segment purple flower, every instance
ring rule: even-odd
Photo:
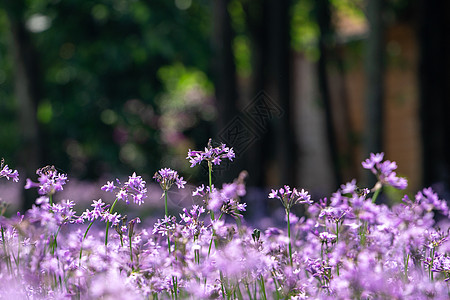
[[[362,163],[363,168],[371,170],[375,170],[375,166],[381,162],[384,156],[384,153],[379,153],[375,154],[371,153],[370,156],[371,157],[367,159],[363,162]]]
[[[350,208],[334,207],[329,206],[324,208],[323,208],[318,217],[320,218],[325,217],[329,220],[333,222],[337,222],[341,220],[351,209]]]
[[[334,243],[336,241],[337,237],[337,235],[327,232],[322,232],[319,234],[319,238],[322,243]]]
[[[98,201],[94,200],[93,199],[93,204],[90,205],[94,207],[94,210],[100,210],[103,206],[104,208],[105,203],[101,201],[103,200],[101,199],[97,200]]]
[[[102,221],[108,222],[110,223],[112,227],[116,226],[120,223],[121,217],[121,215],[116,212],[114,214],[107,212],[109,211],[104,211],[104,212],[101,217]]]
[[[105,183],[105,185],[101,187],[101,190],[103,190],[107,192],[109,192],[113,191],[116,187],[112,181],[108,181],[106,185]]]
[[[295,187],[292,191],[289,186],[285,185],[284,187],[277,190],[272,189],[270,195],[269,193],[269,198],[274,199],[279,199],[288,211],[294,204],[312,204],[311,196],[303,189],[299,192]]]
[[[125,202],[129,205],[130,197],[135,204],[141,205],[144,201],[147,196],[147,192],[146,183],[141,176],[137,176],[135,172],[128,178],[130,179],[122,185],[118,179],[116,179],[117,185],[112,182],[108,181],[107,184],[103,185],[101,189],[108,192],[116,192],[116,198]]]
[[[8,181],[10,179],[11,179],[15,182],[18,182],[19,180],[19,174],[17,170],[13,170],[8,167],[8,165],[4,165],[4,159],[2,158],[0,165],[0,178],[2,177],[6,177]]]
[[[190,168],[195,166],[195,165],[199,164],[204,160],[215,165],[219,165],[223,159],[228,159],[231,161],[235,158],[235,154],[232,148],[227,147],[223,142],[220,146],[213,148],[211,144],[213,139],[209,139],[208,143],[208,147],[206,147],[204,151],[194,151],[189,149],[187,158],[191,164]]]
[[[382,162],[385,153],[379,153],[375,154],[371,153],[369,158],[362,162],[362,166],[366,169],[371,170],[374,175],[376,175],[381,184],[386,184],[398,189],[405,189],[407,186],[407,181],[405,178],[397,177],[396,172],[393,171],[397,169],[397,162],[392,162],[388,160]]]
[[[357,188],[356,183],[356,179],[353,179],[352,181],[345,184],[341,185],[341,189],[343,194],[352,194]]]
[[[290,212],[289,213],[289,220],[290,224],[294,224],[298,223],[299,219],[296,215]],[[288,217],[287,219],[288,215],[286,213],[285,218],[286,223],[288,219]]]
[[[37,170],[36,173],[39,177],[38,179],[39,183],[32,182],[29,178],[26,181],[25,190],[33,187],[39,187],[38,193],[41,195],[53,195],[55,192],[63,190],[63,185],[65,185],[67,181],[67,175],[58,172],[54,166],[47,166]]]
[[[267,237],[278,236],[282,234],[282,230],[278,229],[280,228],[272,227],[268,227],[270,228],[266,229],[265,234]]]
[[[176,225],[176,218],[173,216],[165,216],[164,219],[158,219],[153,228],[153,234],[158,234],[162,236],[167,236],[169,232],[173,231],[175,229]]]
[[[423,209],[428,212],[434,209],[441,211],[444,215],[448,216],[449,215],[449,211],[448,206],[446,201],[444,200],[439,199],[439,196],[433,191],[431,187],[429,188],[425,188],[421,191],[418,192],[415,197],[415,202]]]
[[[93,203],[90,205],[94,208],[90,211],[91,210],[85,210],[87,211],[83,212],[80,218],[85,219],[91,222],[96,219],[100,218],[104,220],[108,220],[107,219],[104,215],[108,213],[107,211],[108,205],[101,200],[103,199],[98,199],[100,200],[93,200]]]
[[[174,183],[177,185],[178,189],[181,189],[185,187],[186,181],[183,180],[183,177],[180,177],[177,172],[169,168],[164,168],[155,173],[153,177],[160,185],[161,187],[164,191],[168,191]]]
[[[207,206],[209,210],[214,211],[220,211],[227,214],[234,216],[238,216],[242,212],[246,210],[246,203],[239,203],[241,197],[245,195],[246,193],[245,185],[244,181],[247,175],[247,171],[244,171],[239,174],[238,178],[233,181],[233,183],[223,185],[221,190],[213,189],[207,202]],[[199,194],[196,190],[197,194]]]
[[[204,207],[196,205],[193,205],[191,210],[187,210],[186,208],[183,208],[183,214],[180,214],[181,219],[185,224],[184,228],[181,231],[185,237],[198,237],[201,233],[206,231],[206,227],[204,226],[204,222],[200,220],[200,216],[206,211]]]
[[[225,197],[217,190],[212,193],[211,194],[210,198],[208,201],[207,206],[209,210],[215,211],[219,211],[223,204],[225,200]]]
[[[192,196],[198,196],[203,197],[208,193],[210,194],[216,190],[213,184],[212,187],[212,191],[211,191],[209,186],[205,187],[203,183],[201,186],[197,187],[195,191],[192,192]]]

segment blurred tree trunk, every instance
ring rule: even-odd
[[[268,10],[270,14],[269,25],[269,38],[268,43],[270,58],[267,87],[269,94],[273,94],[274,100],[278,102],[284,114],[279,118],[275,118],[275,136],[274,141],[277,145],[276,152],[276,163],[279,164],[279,176],[280,184],[285,184],[294,185],[296,182],[295,173],[296,165],[296,137],[294,131],[294,111],[291,96],[291,83],[292,79],[291,72],[291,49],[290,45],[291,41],[290,34],[290,0],[270,0]]]
[[[267,19],[267,0],[261,0],[257,1],[241,1],[246,15],[246,23],[249,33],[251,44],[251,62],[252,68],[250,94],[250,99],[245,99],[249,101],[259,93],[265,89],[265,85],[266,79],[268,55],[267,38],[267,32],[268,22],[264,21]],[[268,160],[273,150],[274,146],[270,141],[271,132],[268,127],[265,132],[256,132],[257,138],[249,148],[245,154],[246,168],[249,173],[248,184],[251,186],[257,186],[262,187],[266,185],[266,181],[265,174],[268,169]]]
[[[327,139],[332,163],[332,167],[336,186],[342,182],[342,177],[340,171],[339,157],[340,153],[334,128],[335,124],[328,78],[327,65],[329,58],[330,45],[331,45],[333,37],[333,32],[331,24],[331,13],[329,0],[316,0],[315,5],[316,19],[319,27],[320,33],[318,45],[320,56],[317,65],[318,82],[321,99],[325,108],[326,126]]]
[[[21,148],[18,153],[19,157],[19,165],[25,170],[25,174],[21,173],[21,177],[34,177],[36,169],[40,167],[41,163],[42,149],[38,124],[36,117],[37,106],[40,96],[40,87],[38,78],[38,64],[37,53],[33,46],[29,33],[25,27],[24,13],[25,9],[25,4],[23,0],[4,0],[3,5],[7,13],[11,31],[11,49],[14,61],[15,83],[15,94],[17,102],[21,144]],[[24,191],[23,210],[30,208],[34,202],[36,193],[35,191]]]
[[[263,124],[258,133],[259,138],[248,151],[248,162],[251,184],[259,186],[290,184],[295,184],[296,151],[293,118],[294,109],[291,109],[291,73],[290,64],[291,60],[290,45],[290,1],[286,0],[279,1],[275,0],[262,0],[258,1],[251,1],[243,3],[247,18],[247,24],[252,44],[252,95],[257,96],[264,90],[277,107],[270,107],[265,111],[268,122]],[[281,114],[275,115],[278,108]]]
[[[420,87],[423,158],[423,177],[424,185],[428,186],[434,183],[445,183],[449,188],[450,184],[450,159],[449,155],[450,143],[450,119],[448,115],[450,111],[449,91],[450,81],[450,48],[448,44],[448,37],[450,30],[450,5],[449,1],[427,0],[421,0],[419,7],[419,38],[420,51],[419,74]]]
[[[215,92],[217,103],[218,113],[215,131],[216,134],[229,130],[227,127],[232,119],[238,115],[237,105],[238,101],[237,80],[235,61],[233,50],[233,43],[234,33],[231,24],[230,16],[228,10],[229,0],[217,0],[213,2],[213,20],[214,24],[213,33],[213,40],[214,60],[213,64],[215,81]],[[238,176],[239,171],[243,168],[241,160],[237,159],[233,163],[226,165],[226,171],[220,174],[215,179],[216,184],[219,185],[225,182],[229,182]],[[232,140],[231,146],[235,146]]]
[[[384,29],[383,16],[384,0],[367,0],[367,17],[369,25],[369,36],[367,40],[366,63],[366,86],[365,119],[364,146],[364,156],[367,158],[370,152],[377,153],[383,150],[382,140],[383,136],[383,119],[384,67]],[[366,179],[367,184],[371,185],[375,183],[371,173]]]
[[[232,118],[237,115],[237,99],[238,99],[236,71],[235,63],[232,45],[234,36],[228,9],[229,0],[215,0],[213,4],[214,33],[213,37],[214,61],[214,68],[216,96],[219,114],[218,117],[218,131],[222,130]]]

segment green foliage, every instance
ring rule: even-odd
[[[314,4],[314,0],[300,0],[302,1],[297,1],[292,5],[291,12],[292,19],[291,24],[291,31],[292,47],[298,51],[304,52],[309,59],[316,60],[319,54],[317,47],[317,41],[319,34],[319,29],[315,21],[313,13]]]
[[[186,151],[186,146],[189,142],[185,133],[195,136],[195,130],[202,124],[208,124],[216,117],[216,111],[213,100],[214,90],[213,84],[209,80],[206,74],[200,70],[192,67],[189,68],[178,62],[171,65],[162,67],[158,70],[157,74],[163,85],[163,92],[157,98],[156,102],[160,112],[159,125],[162,143],[167,146],[168,151],[163,154],[163,160],[172,166],[185,172],[192,173],[191,169],[186,166],[184,155],[179,155]]]
[[[14,146],[18,141],[17,130],[15,122],[15,113],[16,107],[13,96],[14,90],[11,76],[12,68],[12,57],[8,50],[8,40],[9,36],[7,32],[9,29],[6,13],[0,9],[0,129],[0,146],[1,156],[4,157],[14,158]]]
[[[242,4],[239,0],[234,0],[229,2],[228,10],[230,15],[231,23],[232,27],[236,34],[234,38],[232,46],[235,59],[237,74],[242,77],[245,78],[249,77],[251,73],[251,42],[250,42],[246,26],[246,16]]]
[[[164,87],[157,75],[158,70],[178,60],[187,66],[194,66],[204,74],[208,71],[210,56],[210,23],[209,4],[206,0],[192,2],[188,8],[179,9],[173,1],[158,0],[154,1],[94,0],[81,1],[73,0],[56,1],[50,0],[27,1],[23,11],[24,20],[31,34],[33,44],[38,51],[41,74],[38,79],[43,91],[43,97],[37,105],[37,118],[44,133],[42,144],[47,157],[51,157],[55,164],[82,177],[98,176],[104,172],[127,172],[131,169],[139,172],[159,167],[162,149],[159,143],[158,123],[155,111],[159,110],[155,99],[164,91]],[[3,129],[16,127],[13,72],[9,48],[10,35],[6,13],[0,4],[0,125]],[[10,131],[2,130],[0,134],[0,148],[4,156],[10,156],[14,150],[20,147],[18,139],[12,139]]]

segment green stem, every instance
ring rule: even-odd
[[[273,269],[272,273],[273,281],[274,281],[275,291],[277,296],[277,300],[280,299],[281,299],[278,289],[278,287],[277,280],[275,276],[275,272]]]
[[[409,262],[410,254],[408,253],[405,260],[404,261],[404,267],[405,279],[408,280],[408,274],[407,276],[408,270],[408,266]]]
[[[198,249],[197,249],[195,250],[194,251],[194,259],[197,264],[200,264],[200,253]],[[198,239],[198,237],[196,236],[194,236],[194,243],[195,245]]]
[[[164,190],[164,195],[165,213],[165,217],[168,217],[168,199],[167,192],[168,191]],[[170,236],[168,227],[166,227],[167,231],[167,237],[168,249],[170,255],[171,253],[171,251]]]
[[[245,281],[244,285],[245,285],[247,293],[249,297],[249,300],[253,300],[253,297],[252,297],[248,282]]]
[[[434,257],[435,249],[434,246],[430,252],[431,263],[429,267],[430,279],[432,282],[434,279],[434,275],[432,270],[434,262]]]
[[[168,199],[167,190],[164,190],[164,195],[165,213],[165,217],[167,217],[169,216],[168,211]],[[173,290],[173,295],[177,300],[177,282],[175,277],[173,275],[172,277],[172,281],[174,289]],[[171,249],[170,236],[169,229],[170,228],[166,227],[167,231],[167,235],[168,251],[169,255],[171,255]]]
[[[223,283],[224,279],[222,271],[219,271],[220,275],[221,287],[222,294],[224,299],[227,298],[228,298],[226,292],[225,294],[224,281]]]
[[[108,240],[109,225],[110,223],[108,220],[107,222],[105,236],[105,246],[107,246]],[[118,200],[118,198],[116,198],[111,207],[109,213],[112,214],[114,208]]]
[[[379,195],[382,189],[382,184],[380,187],[376,189],[372,198],[372,203],[376,203],[375,202]]]
[[[293,266],[292,250],[291,241],[290,223],[290,212],[287,208],[286,210],[287,217],[287,221],[288,239],[289,240],[288,247],[289,251],[290,265]]]
[[[209,189],[211,195],[212,189],[212,164],[209,160],[208,162],[208,166],[209,178]],[[210,216],[212,221],[216,220],[215,219],[215,216],[213,210],[210,210]]]
[[[264,278],[263,278],[261,274],[259,281],[261,289],[261,291],[260,292],[263,300],[267,300],[267,298],[265,288]]]
[[[323,250],[324,242],[322,242],[321,245],[321,261],[323,261],[324,260],[323,255]]]
[[[60,231],[61,228],[61,224],[58,228],[58,229],[54,237],[53,236],[52,247],[51,252],[53,256],[54,254],[54,253],[57,247],[57,237]]]
[[[175,276],[173,276],[174,287],[175,299],[178,299],[178,278]],[[177,249],[177,242],[175,239],[174,244],[174,250],[176,253]],[[175,260],[177,260],[177,256],[175,254]]]
[[[241,293],[240,284],[241,283],[237,282],[236,293],[236,295],[239,300],[243,300],[242,291]]]
[[[12,271],[11,262],[10,260],[9,251],[7,250],[5,237],[4,233],[4,229],[2,225],[1,227],[2,243],[5,257],[5,261],[7,266],[8,271],[11,275]]]
[[[364,246],[366,243],[366,235],[368,228],[368,223],[365,221],[364,221],[360,230],[360,238],[361,236],[360,242],[361,246]]]
[[[17,266],[16,266],[19,273],[20,269],[19,271],[20,259],[20,247],[21,243],[20,239],[20,235],[18,235],[18,249],[17,260],[17,264],[16,262]]]
[[[338,243],[339,237],[339,221],[336,221],[336,244]]]
[[[88,233],[94,222],[95,221],[91,221],[91,222],[87,228],[83,237],[82,240],[80,248],[79,261],[79,266],[81,265],[81,261],[83,248],[82,245],[83,245],[83,241],[84,241]]]
[[[210,192],[212,192],[212,164],[209,160],[208,162],[209,178],[209,184]]]
[[[132,245],[132,238],[130,235],[129,240],[130,256],[130,258],[132,266],[132,270],[134,270],[133,261]]]
[[[217,247],[217,242],[218,241],[214,240],[215,234],[214,228],[213,230],[213,235],[210,241],[208,252],[208,258],[209,256],[211,251],[212,245],[213,240],[215,243],[216,249]],[[223,215],[223,211],[221,214],[222,215],[220,215],[218,220],[220,221]]]
[[[338,244],[339,236],[339,221],[336,221],[336,245]],[[337,276],[339,276],[339,262],[337,262],[336,265]]]

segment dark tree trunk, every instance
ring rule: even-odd
[[[449,155],[450,143],[450,119],[448,115],[450,111],[449,91],[450,81],[450,58],[448,40],[450,29],[450,5],[449,1],[421,0],[419,7],[419,37],[420,53],[419,72],[421,111],[423,150],[423,179],[425,187],[438,182],[446,184],[448,189],[450,176],[450,159]]]
[[[320,54],[317,66],[318,70],[318,78],[319,92],[325,109],[326,125],[326,130],[329,149],[332,163],[332,167],[334,175],[335,185],[342,183],[342,177],[340,172],[339,155],[340,151],[337,142],[336,133],[334,129],[335,123],[333,114],[333,110],[329,86],[327,67],[328,55],[333,36],[331,24],[331,17],[330,4],[328,0],[316,0],[315,3],[316,18],[320,31],[319,41],[318,46]]]
[[[9,20],[11,32],[11,49],[14,61],[15,83],[15,94],[17,102],[21,144],[21,148],[18,153],[19,157],[19,165],[26,172],[21,174],[22,178],[27,177],[34,177],[36,169],[40,167],[42,153],[38,123],[36,117],[37,107],[40,95],[40,88],[38,72],[38,64],[37,53],[34,48],[28,31],[26,31],[23,13],[25,8],[24,2],[20,0],[7,0],[4,4]],[[34,190],[29,192],[24,192],[24,197],[23,210],[31,208],[36,194]]]
[[[252,69],[250,93],[250,99],[246,99],[245,105],[253,105],[253,101],[258,99],[252,97],[255,97],[266,88],[266,75],[268,71],[267,60],[268,62],[267,29],[268,25],[267,18],[267,0],[259,0],[257,1],[243,1],[244,10],[246,15],[247,26],[251,42],[251,61]],[[256,139],[250,146],[245,154],[245,167],[249,173],[248,184],[251,186],[257,186],[262,187],[266,185],[266,179],[264,175],[268,168],[267,164],[274,146],[270,141],[270,130],[266,126],[262,131],[254,130]],[[248,122],[249,127],[253,124]]]
[[[268,44],[270,56],[267,89],[271,94],[273,89],[273,96],[280,106],[283,113],[280,118],[275,118],[275,131],[274,141],[277,145],[276,152],[276,161],[279,166],[279,174],[280,184],[287,184],[292,185],[296,183],[295,172],[296,163],[295,150],[295,144],[296,138],[294,132],[294,111],[291,106],[291,73],[290,64],[291,60],[290,45],[290,0],[268,0],[269,6],[270,19],[268,21],[269,25],[269,37]]]
[[[214,24],[213,33],[213,39],[214,61],[213,63],[215,83],[215,90],[218,112],[217,121],[215,131],[216,135],[220,141],[229,144],[227,146],[236,147],[236,135],[232,132],[235,128],[230,128],[232,119],[238,115],[238,107],[237,109],[238,97],[236,71],[234,55],[232,46],[234,35],[228,10],[229,0],[218,0],[213,2],[213,18]],[[236,159],[233,163],[220,167],[225,168],[224,173],[216,169],[215,177],[215,182],[219,185],[224,182],[228,182],[237,176],[240,169],[242,169],[242,160]],[[239,151],[239,149],[234,150]]]
[[[237,102],[238,98],[236,72],[235,62],[232,47],[234,34],[231,25],[230,16],[228,12],[228,8],[229,0],[218,0],[213,2],[214,30],[213,42],[214,56],[215,58],[213,63],[214,67],[215,84],[216,92],[217,105],[219,113],[218,116],[218,131],[222,130],[228,123],[231,119],[237,115]]]
[[[293,121],[293,109],[291,109],[291,75],[290,64],[291,60],[290,45],[290,1],[262,0],[246,2],[244,7],[247,17],[247,24],[252,44],[252,95],[267,96],[270,100],[262,111],[265,115],[267,121],[257,125],[255,130],[258,138],[249,150],[247,162],[250,175],[250,184],[259,186],[289,184],[295,184],[295,167],[296,163],[295,150],[295,139]],[[258,103],[258,96],[253,100],[253,104]]]
[[[383,146],[382,142],[383,136],[383,98],[384,86],[383,82],[384,78],[384,29],[383,14],[384,0],[368,0],[367,5],[367,17],[369,24],[369,36],[367,40],[366,65],[366,87],[365,118],[364,147],[365,157],[368,157],[370,152],[376,153],[383,151]],[[365,181],[371,186],[374,182],[373,177],[370,173]]]

